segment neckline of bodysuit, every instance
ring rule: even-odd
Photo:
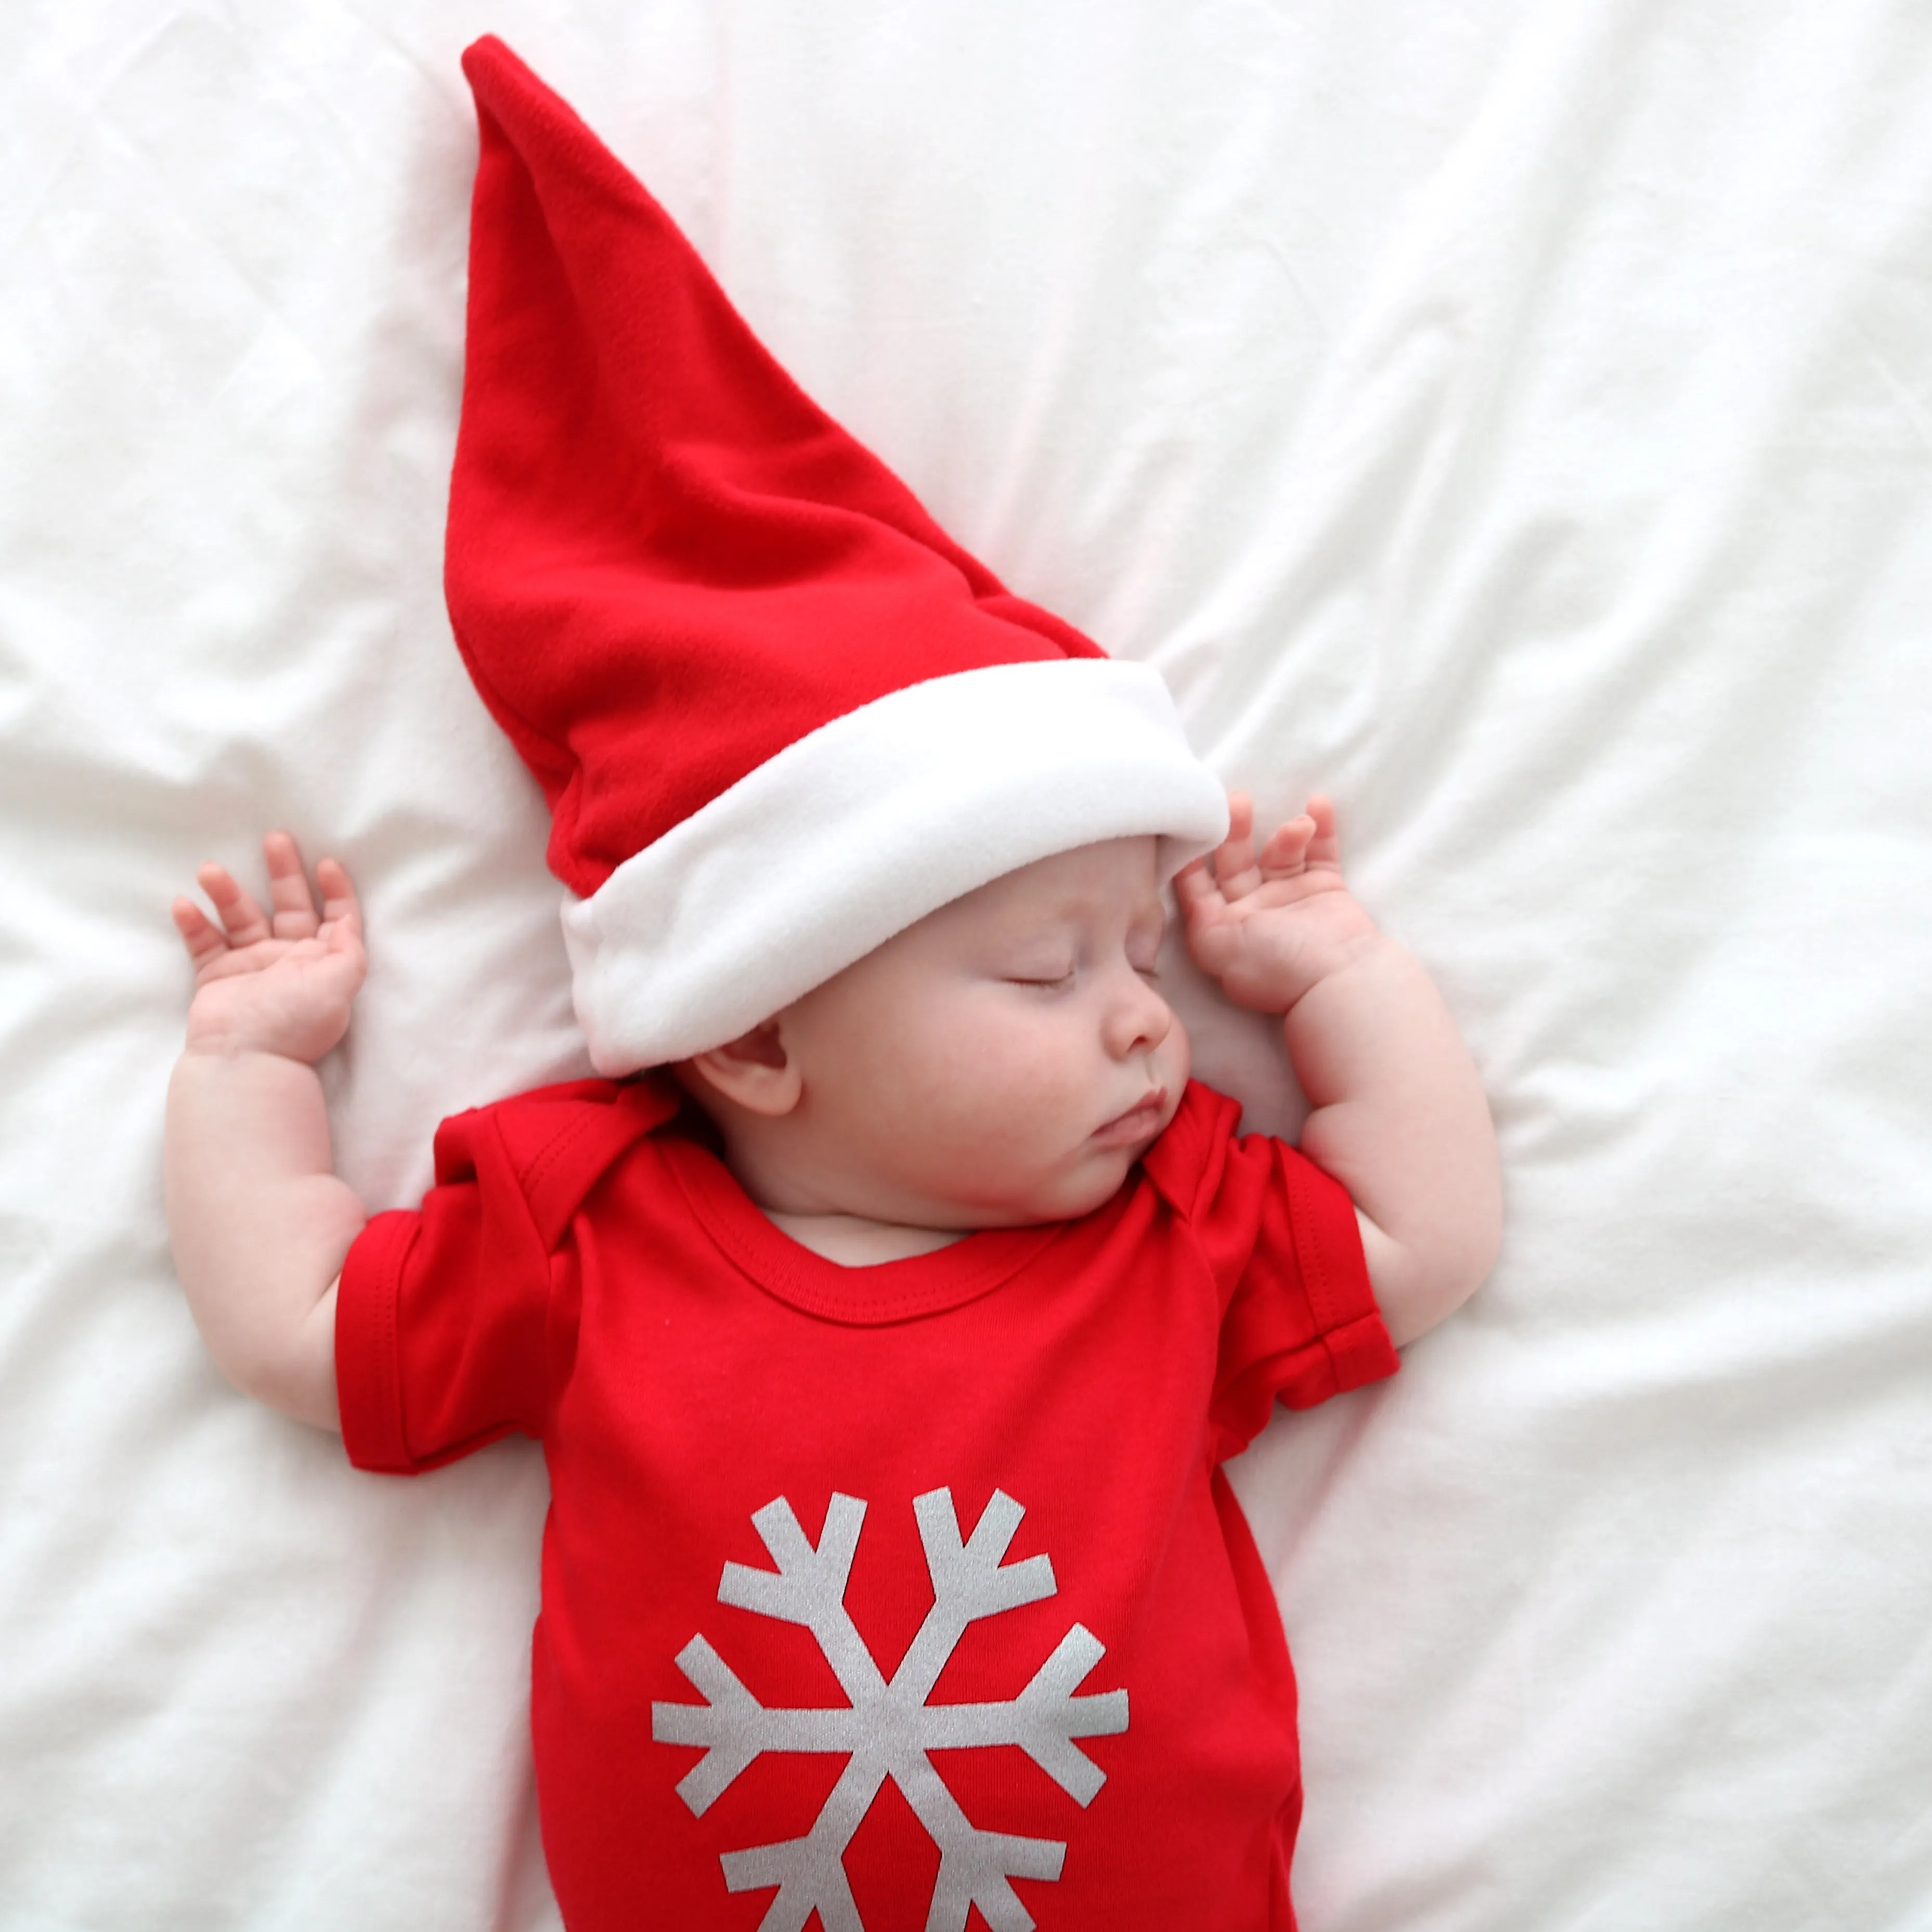
[[[760,1288],[802,1312],[852,1325],[882,1325],[944,1312],[988,1294],[1011,1278],[1061,1233],[1062,1224],[979,1231],[928,1253],[851,1268],[830,1260],[798,1243],[767,1219],[715,1154],[686,1140],[668,1144],[672,1172],[695,1215],[729,1259]]]

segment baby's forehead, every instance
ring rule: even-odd
[[[1016,948],[1028,949],[1028,958],[1050,965],[1040,942],[1058,946],[1063,935],[1070,935],[1077,952],[1090,939],[1096,944],[1158,943],[1166,917],[1156,839],[1150,836],[1072,848],[1004,874],[925,915],[833,976],[840,1003],[880,998],[884,988],[935,974],[950,979],[962,968],[976,974],[1011,958]]]
[[[1096,921],[1160,923],[1164,918],[1156,840],[1150,837],[1112,840],[1070,849],[1000,875],[930,916],[962,931]]]

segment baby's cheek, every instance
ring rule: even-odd
[[[964,1162],[981,1172],[1008,1166],[1022,1158],[1030,1128],[1037,1127],[1041,1100],[1039,1069],[1001,1051],[998,1042],[982,1042],[980,1050],[950,1053],[929,1067],[913,1106],[898,1111],[898,1118],[883,1124],[887,1142],[924,1142],[930,1157],[942,1162]]]
[[[962,1037],[951,1060],[950,1084],[962,1113],[1010,1122],[1016,1112],[1037,1108],[1051,1096],[1061,1078],[1052,1042],[1011,1026]]]
[[[1023,1196],[1051,1180],[1066,1159],[1070,1144],[1084,1138],[1091,1126],[1064,1089],[1035,1065],[994,1089],[983,1090],[970,1118],[958,1121],[961,1144],[971,1150],[970,1156],[982,1180],[1009,1195]]]

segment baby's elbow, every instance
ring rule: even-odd
[[[244,1337],[230,1338],[226,1346],[214,1348],[216,1361],[226,1379],[241,1393],[292,1419],[333,1432],[340,1428],[335,1370],[334,1332],[335,1290],[333,1284],[320,1300],[291,1330],[266,1336],[259,1330]]]
[[[325,1365],[310,1360],[280,1360],[253,1364],[242,1374],[231,1374],[230,1378],[242,1393],[289,1418],[326,1431],[338,1433],[341,1425],[332,1360]]]
[[[1440,1324],[1471,1298],[1494,1270],[1500,1249],[1500,1216],[1470,1216],[1464,1226],[1437,1229],[1429,1238],[1412,1242],[1400,1241],[1364,1220],[1363,1238],[1370,1281],[1382,1318],[1396,1346],[1403,1348]]]

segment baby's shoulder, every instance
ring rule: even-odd
[[[486,1186],[512,1186],[523,1196],[547,1246],[555,1242],[596,1181],[634,1146],[668,1124],[680,1112],[680,1092],[667,1077],[649,1074],[628,1080],[582,1079],[547,1085],[452,1116],[439,1127],[435,1142],[436,1179],[439,1186],[476,1181]]]

